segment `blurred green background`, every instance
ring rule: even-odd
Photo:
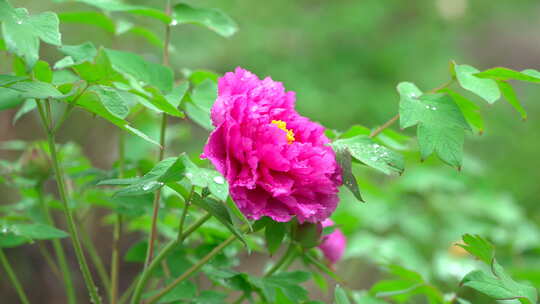
[[[251,70],[261,77],[270,76],[297,93],[297,107],[300,112],[329,128],[343,130],[357,124],[373,128],[394,116],[398,109],[398,95],[394,87],[401,81],[415,82],[423,91],[434,88],[449,80],[448,64],[451,60],[472,65],[480,69],[503,66],[519,70],[527,68],[540,69],[540,2],[536,0],[495,1],[491,0],[295,0],[252,1],[202,0],[188,2],[195,6],[220,8],[238,22],[240,31],[228,40],[196,26],[185,25],[173,28],[170,60],[177,75],[182,75],[183,69],[209,69],[221,74],[238,66]],[[455,291],[461,277],[477,263],[452,246],[464,232],[485,235],[497,245],[499,259],[519,279],[528,280],[540,288],[540,216],[538,212],[540,172],[540,88],[530,85],[516,84],[520,98],[529,115],[529,121],[523,122],[511,106],[502,101],[492,106],[479,102],[486,123],[484,135],[470,134],[466,139],[464,168],[460,173],[433,158],[422,164],[417,152],[407,152],[406,172],[400,177],[386,177],[367,169],[358,168],[359,181],[367,203],[357,203],[344,190],[341,205],[333,218],[342,226],[349,238],[347,261],[336,267],[352,288],[367,288],[382,275],[374,270],[377,263],[396,262],[419,271],[444,290]],[[78,144],[94,166],[105,169],[111,168],[116,155],[116,130],[105,122],[77,110],[58,137],[60,142],[72,141]],[[96,44],[135,52],[150,60],[159,62],[161,49],[139,36],[130,34],[116,36],[96,27],[69,23],[60,25],[64,44],[78,44],[89,40]],[[10,252],[18,268],[26,270],[23,282],[33,281],[37,288],[30,290],[33,299],[49,298],[38,303],[61,303],[62,293],[55,282],[46,282],[50,277],[35,250],[24,246]],[[169,127],[170,155],[186,150],[194,155],[199,153],[207,135],[206,131],[186,121],[173,120]],[[25,116],[16,126],[11,125],[15,110],[0,113],[0,141],[14,139],[35,140],[43,138],[36,115]],[[94,9],[81,3],[57,3],[45,0],[10,0],[14,7],[26,7],[33,13],[50,10],[58,13]],[[110,226],[103,224],[98,211],[90,228],[97,241],[99,252],[106,256],[110,240]],[[127,155],[133,160],[147,157],[153,148],[138,139],[129,138]],[[113,15],[116,21],[124,20],[144,25],[163,35],[162,26],[153,20],[118,13]],[[156,138],[158,130],[155,114],[139,116],[135,124]],[[3,276],[0,280],[0,303],[16,297]],[[13,203],[20,199],[12,190],[0,185],[1,204]],[[51,63],[62,57],[54,48],[45,45],[41,57]],[[475,303],[493,303],[466,288],[460,291]],[[161,8],[164,1],[133,0],[128,2]],[[14,160],[20,155],[12,151],[0,151],[0,158]],[[0,71],[7,72],[11,63],[1,58]],[[125,278],[138,267],[127,265],[124,270]],[[127,248],[131,245],[128,237],[122,245]],[[321,299],[329,299],[321,292]]]

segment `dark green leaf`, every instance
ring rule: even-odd
[[[480,78],[475,75],[480,72],[475,68],[471,66],[467,65],[456,65],[455,68],[456,76],[459,83],[463,88],[472,92],[479,96],[491,104],[498,100],[500,97],[500,92],[496,82],[491,79]]]
[[[338,163],[342,169],[342,174],[343,184],[353,193],[357,200],[364,202],[359,189],[357,181],[355,177],[352,172],[352,162],[351,155],[349,150],[343,147],[334,147],[336,155],[336,159]]]
[[[272,255],[279,249],[287,232],[287,224],[282,222],[277,222],[273,221],[266,225],[265,234],[266,243],[269,253]]]
[[[9,87],[11,89],[19,92],[21,97],[25,99],[31,98],[40,99],[46,99],[50,98],[55,99],[59,99],[67,97],[59,91],[52,85],[48,83],[37,81],[26,81],[24,82],[18,82],[14,84]]]
[[[75,0],[98,8],[104,11],[111,12],[126,12],[130,13],[149,17],[160,21],[167,25],[171,23],[172,19],[168,15],[161,11],[153,8],[140,5],[133,5],[129,4],[116,0]],[[67,0],[56,0],[59,1],[69,1]]]
[[[195,8],[183,3],[174,6],[173,11],[173,16],[174,20],[172,22],[173,25],[187,23],[191,23],[207,27],[222,36],[227,37],[232,36],[238,29],[236,23],[228,16],[219,10],[213,9]]]
[[[19,223],[13,224],[8,229],[15,234],[29,239],[38,240],[44,240],[62,238],[70,236],[65,232],[54,227],[48,225],[42,224],[34,224]]]
[[[129,248],[124,257],[125,262],[131,262],[142,263],[145,261],[147,248],[147,242],[145,241],[141,241],[134,244],[134,245]]]

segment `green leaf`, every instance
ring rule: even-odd
[[[140,5],[134,5],[123,3],[117,0],[75,0],[78,2],[84,3],[98,8],[104,11],[109,12],[125,12],[133,14],[140,15],[152,18],[160,21],[167,25],[171,23],[172,19],[168,15],[161,11],[153,8]],[[56,0],[59,1],[70,1],[68,0]]]
[[[145,89],[153,94],[152,95],[151,97],[147,98],[148,101],[159,110],[173,116],[180,117],[184,117],[184,114],[180,111],[174,105],[169,102],[169,99],[162,95],[159,91],[152,87],[149,87]]]
[[[228,16],[219,10],[213,9],[195,8],[183,3],[174,6],[173,11],[173,16],[174,20],[172,22],[173,25],[187,23],[195,24],[206,27],[224,37],[229,37],[237,32],[238,28],[235,22]]]
[[[209,79],[207,79],[195,87],[191,95],[191,99],[186,102],[183,106],[189,118],[204,128],[208,130],[212,130],[213,128],[212,123],[210,118],[210,114],[211,108],[217,97],[217,87],[216,83]]]
[[[404,169],[404,161],[402,155],[396,152],[376,143],[370,138],[364,135],[359,135],[354,137],[333,141],[332,146],[347,150],[354,158],[370,167],[389,175],[394,174],[401,174]]]
[[[217,219],[247,247],[247,243],[242,233],[233,223],[229,213],[224,203],[213,199],[208,197],[204,199],[196,193],[193,194],[192,202],[205,210]]]
[[[126,102],[118,92],[114,88],[103,86],[93,86],[89,88],[89,92],[94,92],[98,95],[100,100],[103,105],[110,113],[119,118],[124,119],[129,113],[129,109]]]
[[[319,223],[310,223],[306,222],[298,226],[293,236],[296,241],[305,249],[309,249],[315,247],[320,244],[322,231],[321,227]]]
[[[227,181],[223,177],[219,172],[210,169],[200,168],[191,161],[187,155],[184,154],[179,157],[183,162],[186,169],[186,178],[195,186],[204,187],[202,188],[208,187],[211,193],[218,198],[223,201],[227,199],[229,188]]]
[[[491,244],[480,236],[476,235],[465,234],[462,237],[464,244],[456,244],[461,247],[488,265],[490,265],[495,255],[494,248],[492,244]]]
[[[106,52],[111,62],[114,69],[120,73],[130,75],[143,84],[154,86],[164,93],[167,93],[171,91],[173,86],[173,73],[171,69],[162,65],[144,60],[142,57],[132,53],[106,49]]]
[[[277,293],[281,291],[286,298],[294,303],[300,303],[307,299],[308,292],[298,284],[305,282],[310,279],[310,274],[302,271],[294,271],[292,272],[283,272],[264,278],[258,278],[250,277],[249,279],[252,283],[254,285],[261,289],[263,293],[271,303],[274,303]]]
[[[71,58],[72,65],[76,64],[80,64],[84,62],[92,62],[96,56],[97,56],[98,52],[92,42],[88,42],[78,45],[64,45],[59,48],[59,51]],[[55,67],[57,69],[58,61]]]
[[[38,224],[16,223],[18,224],[13,224],[7,229],[15,234],[33,240],[43,240],[63,238],[69,236],[67,233],[54,227],[48,225],[42,224]]]
[[[52,71],[48,63],[40,60],[36,64],[33,69],[34,75],[36,79],[43,82],[50,83],[52,82],[53,76]]]
[[[194,299],[194,303],[197,304],[219,304],[226,303],[227,295],[219,292],[208,290],[204,290],[206,291],[202,291],[200,295]]]
[[[14,116],[12,124],[15,125],[18,120],[24,115],[30,112],[36,108],[37,106],[36,101],[33,99],[26,99],[20,108]]]
[[[398,90],[400,94],[400,124],[401,128],[406,128],[418,124],[417,133],[422,159],[427,159],[434,151],[445,162],[453,166],[460,168],[462,163],[463,143],[464,142],[465,130],[470,130],[470,128],[458,107],[451,97],[445,94],[427,94],[421,95],[420,91],[413,83],[402,83],[398,85]]]
[[[493,274],[490,275],[482,271],[475,271],[471,272],[464,277],[462,281],[462,285],[470,287],[491,297],[498,300],[502,300],[519,299],[522,304],[533,304],[537,303],[538,298],[536,289],[529,285],[517,283],[504,271],[503,267],[494,260],[493,259],[492,270]]]
[[[9,87],[11,89],[19,92],[21,97],[25,99],[31,98],[40,99],[46,99],[50,98],[55,99],[59,99],[67,97],[59,91],[52,85],[48,83],[37,81],[26,81],[24,82],[18,82],[14,84]]]
[[[217,83],[219,76],[219,75],[212,71],[208,70],[201,69],[199,70],[193,70],[195,71],[188,70],[184,70],[185,77],[192,83],[196,86],[200,84],[204,81],[208,79],[216,83]]]
[[[164,295],[157,303],[170,303],[174,302],[177,303],[181,300],[189,300],[195,298],[197,294],[197,287],[193,282],[189,281],[185,281],[179,284]],[[143,294],[142,298],[145,299],[149,298],[157,293],[160,290],[154,290]]]
[[[471,66],[467,65],[455,65],[456,76],[458,81],[461,86],[465,89],[470,91],[475,94],[479,96],[491,104],[498,100],[501,94],[498,87],[496,82],[491,79],[480,78],[475,75],[480,72],[475,68]]]
[[[173,107],[178,108],[182,100],[187,92],[189,88],[189,82],[183,82],[183,83],[173,88],[173,89],[170,93],[165,96],[167,100]]]
[[[59,19],[62,23],[74,23],[90,25],[102,28],[106,31],[111,33],[115,33],[116,27],[112,19],[104,14],[99,12],[87,11],[83,11],[79,12],[63,12],[58,15]]]
[[[540,72],[532,70],[521,72],[515,71],[507,68],[501,67],[497,67],[495,68],[489,69],[479,73],[474,74],[474,77],[491,79],[501,81],[514,80],[523,81],[527,82],[540,83]],[[536,77],[534,72],[537,72]]]
[[[8,86],[14,83],[22,81],[28,79],[28,77],[24,76],[18,76],[12,75],[0,74],[0,86]]]
[[[128,250],[124,256],[124,261],[129,262],[142,263],[145,261],[147,248],[148,246],[146,241],[140,241],[131,246]]]
[[[272,221],[266,225],[265,232],[265,236],[267,248],[270,254],[273,255],[280,247],[287,232],[287,223],[279,222]]]
[[[78,48],[77,56],[73,60],[76,65],[75,59],[79,59],[83,62],[74,67],[75,72],[83,79],[91,83],[104,84],[109,85],[113,82],[122,79],[118,73],[113,68],[109,57],[103,48],[99,50],[93,62],[89,61],[92,51],[90,45],[86,48],[86,53],[83,53],[82,47]],[[75,55],[74,51],[71,55]]]
[[[334,293],[335,304],[350,304],[350,302],[345,291],[341,286],[337,285]]]
[[[118,127],[131,133],[143,139],[144,140],[157,146],[160,146],[160,144],[139,130],[129,125],[129,123],[124,120],[113,115],[104,107],[100,100],[98,96],[92,92],[86,92],[80,96],[78,100],[76,105],[81,107],[86,110],[94,114],[99,116],[112,123]]]
[[[525,110],[518,99],[516,94],[512,86],[508,83],[504,81],[497,81],[497,83],[504,97],[508,102],[511,105],[518,111],[524,121],[525,120],[527,119],[527,114]]]
[[[117,33],[117,35],[130,33],[131,34],[139,36],[143,38],[148,41],[151,45],[158,47],[159,49],[163,49],[164,45],[164,43],[159,36],[152,31],[144,27],[136,26],[131,26],[127,29],[125,29],[125,31],[121,33]]]
[[[479,106],[472,101],[464,97],[458,93],[449,89],[445,89],[440,92],[448,94],[451,98],[452,97],[455,103],[457,104],[468,123],[472,126],[476,128],[481,135],[484,131],[484,121],[481,115]]]
[[[365,202],[364,201],[361,195],[357,180],[356,179],[352,172],[352,160],[350,151],[344,147],[334,146],[334,148],[336,155],[336,159],[338,163],[342,169],[342,174],[343,184],[352,192],[356,199],[361,202]]]
[[[20,92],[7,88],[0,87],[0,111],[16,107],[23,103],[26,99],[22,97]]]
[[[21,8],[13,9],[5,0],[1,0],[3,13],[0,17],[3,20],[2,27],[3,36],[7,50],[25,59],[28,70],[33,68],[34,64],[38,61],[39,55],[40,40],[53,45],[61,45],[61,36],[59,30],[59,21],[57,15],[51,12],[46,12],[36,15],[29,16],[27,9]]]

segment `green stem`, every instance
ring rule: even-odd
[[[157,236],[157,222],[158,218],[159,206],[161,195],[161,188],[156,191],[153,203],[153,211],[151,225],[151,231],[148,237],[148,244],[146,257],[144,269],[148,267],[153,257],[155,244]],[[160,135],[160,143],[161,147],[159,155],[159,161],[163,160],[164,156],[165,148],[165,143],[167,120],[167,113],[162,113],[162,119]]]
[[[191,203],[194,192],[194,186],[192,186],[191,189],[189,196],[185,203],[181,217],[179,224],[179,226],[177,240],[180,243],[182,241],[183,235],[183,228],[186,216],[187,216],[188,210]]]
[[[174,281],[148,300],[147,304],[151,304],[155,303],[174,288],[184,281],[196,272],[207,263],[215,256],[221,252],[221,251],[235,240],[236,240],[236,235],[232,235],[216,247],[209,253],[205,256],[198,262],[190,268]]]
[[[119,245],[122,228],[122,217],[120,214],[116,214],[116,220],[114,224],[113,237],[112,251],[111,258],[111,265],[110,276],[111,280],[110,299],[110,304],[117,304],[118,298],[119,272]],[[118,142],[119,164],[119,174],[120,178],[124,178],[125,166],[125,155],[124,138],[124,134],[123,130],[119,130]]]
[[[71,272],[65,256],[65,252],[61,243],[59,239],[53,239],[52,242],[54,251],[57,258],[57,262],[60,268],[62,274],[68,300],[70,304],[76,303],[76,294],[71,275]],[[49,225],[55,227],[54,220],[44,199],[42,185],[38,185],[36,190],[38,196],[38,200],[41,206],[43,214],[46,220]]]
[[[201,218],[196,222],[186,229],[182,236],[172,241],[167,244],[150,264],[143,272],[138,280],[132,299],[131,304],[138,304],[145,286],[152,273],[160,264],[160,263],[172,250],[192,233],[208,220],[212,217],[208,212],[206,215]]]
[[[157,223],[159,208],[159,204],[161,196],[161,189],[158,189],[154,199],[153,206],[153,211],[151,227],[151,232],[148,238],[148,244],[146,258],[144,266],[144,270],[148,267],[153,258],[155,243],[157,235]],[[162,116],[160,135],[160,142],[161,148],[159,154],[159,161],[163,160],[165,151],[165,141],[167,121],[167,114],[163,111]],[[163,52],[163,66],[169,66],[169,51],[170,35],[171,29],[169,23],[165,27],[165,36]],[[165,10],[165,14],[171,15],[171,0],[166,0]]]
[[[54,274],[58,279],[62,279],[62,275],[59,270],[52,256],[45,245],[45,241],[40,241],[42,242],[38,242],[39,251],[43,256],[45,258],[46,262],[49,266]]]
[[[27,304],[31,303],[28,300],[27,296],[9,262],[2,249],[0,247],[0,261],[6,272],[17,292],[22,303]]]
[[[86,249],[91,261],[96,269],[98,275],[101,282],[105,288],[106,291],[109,295],[111,285],[110,280],[102,259],[97,250],[90,236],[84,226],[80,230],[82,242]],[[79,216],[78,221],[83,222]]]
[[[102,302],[95,285],[85,257],[73,216],[72,212],[69,207],[65,184],[63,177],[63,173],[59,164],[57,149],[55,142],[55,136],[53,132],[50,105],[49,101],[46,101],[46,106],[47,112],[46,114],[40,101],[36,101],[43,125],[47,134],[48,143],[52,161],[52,165],[54,170],[57,183],[58,192],[59,192],[62,205],[73,247],[80,267],[82,272],[85,283],[90,295],[91,301],[95,304],[101,304]]]
[[[277,271],[291,258],[296,254],[296,248],[295,243],[291,241],[286,251],[282,256],[265,275],[265,277],[271,276],[273,274]]]
[[[68,105],[64,112],[60,118],[57,122],[52,131],[55,135],[59,129],[70,115],[71,113],[74,109],[76,105],[78,100],[84,93],[87,89],[88,89],[89,85],[88,82],[83,89],[81,91]]]
[[[122,216],[117,213],[114,227],[113,238],[112,252],[111,261],[111,272],[110,277],[111,277],[110,300],[110,304],[117,304],[118,294],[119,268],[119,242],[121,234],[122,226]]]

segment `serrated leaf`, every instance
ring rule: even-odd
[[[342,147],[336,147],[334,148],[336,155],[336,160],[341,168],[342,170],[342,176],[343,184],[352,192],[356,199],[361,202],[365,202],[364,201],[361,195],[357,180],[356,179],[352,172],[352,160],[350,152],[346,148]]]
[[[478,235],[465,234],[462,237],[464,244],[456,244],[461,247],[488,265],[490,265],[495,255],[494,249],[493,245]]]
[[[419,95],[420,91],[412,83],[402,83],[397,87],[400,94],[400,124],[401,128],[406,128],[418,124],[417,131],[417,135],[422,159],[426,159],[434,152],[438,155],[441,160],[453,166],[461,167],[465,130],[471,130],[459,108],[450,96],[443,94],[429,94]]]
[[[493,261],[492,270],[494,274],[490,275],[482,271],[475,271],[471,272],[464,277],[462,281],[462,285],[470,287],[491,297],[498,300],[502,300],[519,299],[521,303],[528,304],[533,304],[537,303],[538,298],[536,289],[529,285],[517,283],[504,271],[503,267],[494,260]]]
[[[351,302],[349,300],[345,291],[341,286],[337,285],[334,292],[334,296],[335,304],[350,304]]]
[[[231,37],[238,29],[236,23],[230,17],[219,10],[215,9],[196,8],[183,3],[174,6],[173,11],[173,18],[172,25],[187,23],[197,24],[208,28],[224,37]]]
[[[480,78],[474,75],[480,72],[480,71],[473,67],[468,65],[455,65],[456,76],[458,81],[461,86],[465,89],[470,91],[475,94],[479,96],[491,104],[498,100],[501,94],[498,87],[496,82],[491,79]]]
[[[80,53],[77,55],[82,62],[74,67],[75,72],[83,79],[92,84],[102,84],[109,85],[115,81],[123,80],[119,73],[114,70],[112,66],[111,61],[107,53],[104,49],[100,49],[95,57],[92,62],[89,57],[92,54],[91,47],[89,47],[86,54]]]
[[[481,115],[480,111],[480,107],[470,100],[464,97],[458,93],[449,89],[445,89],[440,92],[448,94],[451,98],[452,97],[455,103],[457,104],[468,123],[477,129],[481,135],[484,131],[484,121]]]
[[[498,86],[501,91],[503,96],[511,106],[513,106],[518,112],[521,116],[523,120],[527,120],[527,114],[525,110],[518,99],[514,89],[513,88],[510,84],[504,81],[497,81]]]
[[[57,15],[62,23],[74,23],[90,25],[98,27],[103,29],[108,32],[113,33],[115,32],[115,24],[111,18],[102,13],[90,11],[82,11],[78,12],[64,12]]]
[[[39,14],[30,16],[27,10],[23,8],[14,9],[4,0],[2,0],[2,10],[5,10],[0,17],[3,20],[2,27],[3,36],[7,50],[25,59],[27,69],[30,70],[38,60],[39,54],[40,40],[53,45],[61,45],[61,36],[59,30],[59,21],[57,15],[51,12],[46,12]]]
[[[376,143],[370,138],[364,135],[359,135],[354,137],[337,140],[332,143],[332,146],[344,149],[350,152],[351,156],[370,167],[389,175],[394,174],[401,174],[404,169],[404,161],[402,155],[396,152]]]
[[[480,78],[485,78],[502,81],[513,80],[523,81],[527,82],[540,83],[540,77],[540,72],[536,71],[536,77],[533,71],[535,70],[527,70],[523,72],[520,72],[506,68],[502,67],[498,67],[486,70],[479,73],[473,75]]]
[[[111,62],[114,69],[120,73],[130,75],[143,84],[151,85],[159,89],[162,93],[166,94],[172,90],[173,82],[173,73],[171,69],[162,65],[144,60],[143,58],[135,54],[127,52],[118,51],[110,49],[106,49],[106,52]]]

